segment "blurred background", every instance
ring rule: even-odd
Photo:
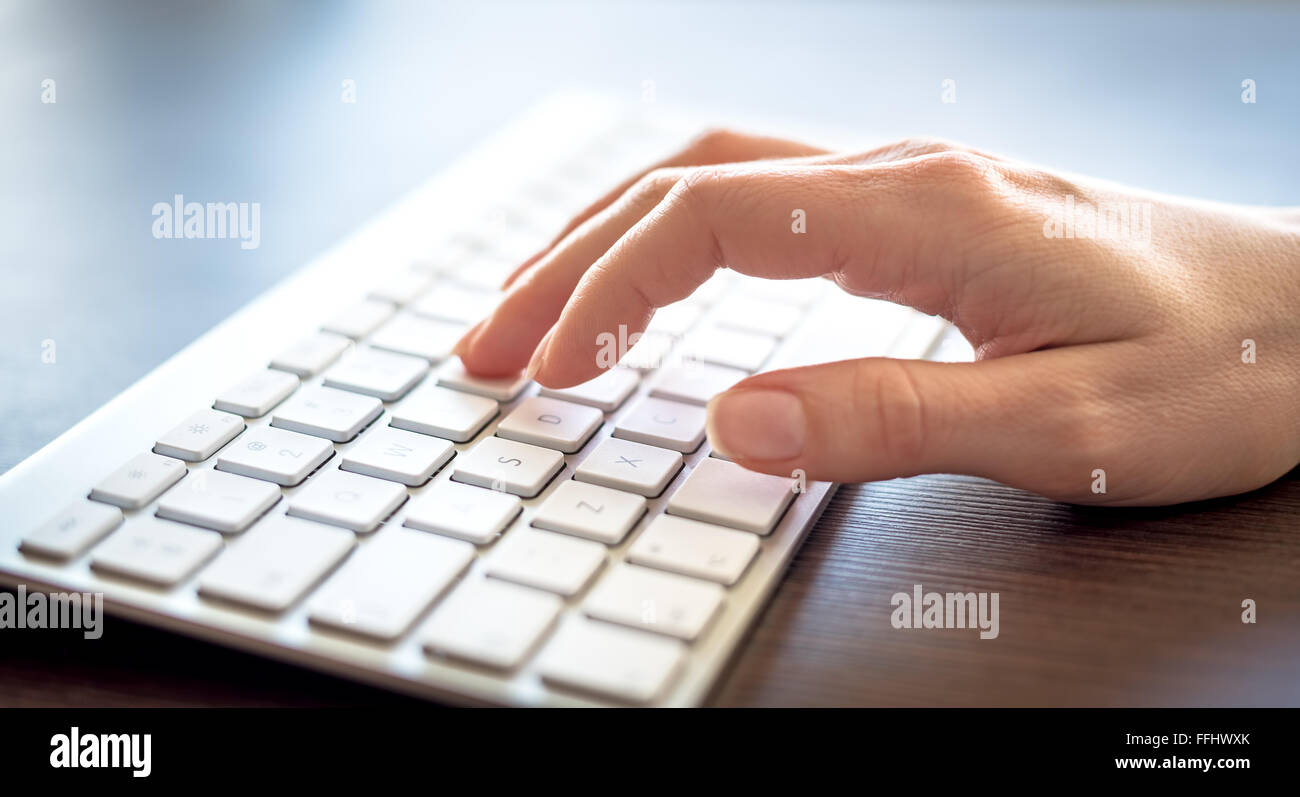
[[[952,137],[988,150],[1166,191],[1242,203],[1300,205],[1300,8],[1278,3],[1043,3],[653,2],[649,3],[233,2],[0,1],[0,472],[12,467],[285,275],[302,265],[538,99],[557,90],[584,89],[699,115],[706,125],[759,117],[858,132],[864,140],[919,134]],[[158,241],[151,235],[151,206],[179,192],[194,200],[261,203],[261,246],[245,252],[233,241]],[[343,80],[355,80],[356,104],[339,101]],[[1241,102],[1245,79],[1256,81],[1256,103]],[[941,102],[944,80],[955,81],[956,103]],[[55,81],[55,103],[41,102],[46,79]],[[41,360],[46,340],[55,341],[55,363]]]

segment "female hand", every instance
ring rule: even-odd
[[[709,403],[709,436],[713,445],[747,468],[785,476],[801,468],[811,480],[864,481],[935,472],[981,475],[1057,499],[1079,503],[1164,504],[1243,492],[1274,480],[1300,463],[1300,211],[1232,206],[1156,195],[1057,173],[936,140],[909,140],[859,154],[830,153],[793,142],[716,131],[592,205],[547,248],[516,271],[501,307],[468,333],[457,349],[471,372],[503,376],[527,365],[541,384],[565,388],[599,375],[597,336],[626,324],[629,333],[643,330],[655,309],[684,298],[720,267],[771,280],[825,276],[852,294],[887,299],[950,319],[976,349],[974,363],[941,363],[873,358],[763,373],[744,380]],[[1086,207],[1129,217],[1112,237],[1088,229]],[[792,211],[805,212],[806,233],[792,232]],[[1096,470],[1104,470],[1106,492],[1095,492]]]

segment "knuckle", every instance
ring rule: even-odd
[[[712,127],[704,130],[695,136],[688,148],[699,160],[727,160],[726,154],[734,150],[737,144],[743,137],[739,132],[723,127]]]
[[[923,175],[932,179],[961,188],[978,188],[987,185],[993,177],[993,162],[983,156],[963,150],[949,150],[925,155],[917,161],[916,168]]]
[[[722,182],[723,174],[720,169],[712,167],[699,167],[687,170],[678,176],[670,192],[670,198],[676,203],[695,210],[707,202]]]
[[[637,180],[625,195],[629,200],[638,205],[648,202],[657,203],[682,176],[683,170],[679,168],[667,167],[661,167],[650,171]]]
[[[858,396],[874,396],[877,431],[876,444],[891,461],[899,463],[916,463],[923,459],[931,438],[933,420],[927,412],[927,405],[919,384],[907,364],[895,360],[881,359],[875,361],[874,390],[858,390]]]

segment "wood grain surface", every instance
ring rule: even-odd
[[[1272,485],[1245,496],[1159,509],[1084,509],[1057,504],[1011,488],[966,477],[934,476],[843,487],[796,558],[776,595],[716,688],[711,703],[723,706],[1033,706],[1300,705],[1300,472],[1299,468]],[[85,642],[78,631],[0,631],[0,706],[417,706],[417,701],[118,620],[99,641]],[[918,583],[927,591],[998,592],[1000,633],[996,639],[980,639],[977,630],[895,629],[890,625],[891,596]],[[1258,623],[1241,623],[1241,602],[1256,600]]]

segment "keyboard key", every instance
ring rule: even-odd
[[[121,510],[114,506],[82,500],[71,504],[23,538],[19,547],[22,552],[63,560],[67,560],[78,556],[122,523],[123,517]]]
[[[388,427],[376,427],[343,455],[339,464],[339,469],[412,486],[423,485],[433,474],[450,460],[455,452],[453,444],[446,440]]]
[[[574,479],[634,493],[647,497],[655,497],[661,494],[667,485],[682,468],[683,458],[679,452],[616,438],[606,438],[588,455],[575,471]]]
[[[270,367],[291,373],[303,378],[314,376],[322,371],[337,359],[352,343],[347,337],[327,332],[316,332],[277,355],[270,363]]]
[[[463,483],[508,492],[526,498],[536,496],[564,466],[563,456],[559,452],[524,443],[491,436],[482,440],[472,449],[458,457],[452,478]]]
[[[583,603],[583,610],[588,616],[690,641],[697,638],[722,605],[725,590],[717,584],[628,564],[623,564],[614,568],[596,584]]]
[[[577,481],[567,481],[560,484],[541,506],[532,522],[536,527],[571,534],[611,545],[617,544],[624,538],[645,512],[647,503],[644,497]]]
[[[345,564],[329,579],[309,602],[309,619],[313,623],[383,640],[392,640],[402,635],[429,606],[466,568],[474,558],[474,547],[468,543],[399,527],[390,527],[360,546]]]
[[[281,499],[280,487],[271,483],[228,473],[203,470],[194,473],[164,494],[158,504],[157,516],[228,533],[241,532]]]
[[[375,332],[368,341],[372,347],[420,357],[431,362],[441,361],[449,356],[452,348],[467,329],[464,325],[434,320],[406,313],[398,315]]]
[[[351,351],[324,374],[323,385],[376,397],[384,401],[393,401],[403,396],[422,379],[428,369],[426,361],[421,358],[368,348]]]
[[[398,405],[392,409],[390,425],[397,428],[458,442],[467,442],[479,433],[485,425],[497,415],[499,410],[497,402],[481,396],[471,395],[426,383],[410,394]]]
[[[521,373],[514,377],[498,378],[486,378],[469,375],[459,357],[452,357],[439,370],[437,376],[438,384],[448,388],[474,394],[502,402],[511,401],[522,392],[529,382]]]
[[[759,550],[759,539],[752,534],[670,515],[661,515],[654,518],[629,548],[627,554],[628,560],[634,563],[705,579],[729,586],[738,580]]]
[[[596,378],[580,385],[563,389],[554,389],[542,387],[539,392],[540,396],[563,400],[593,407],[603,412],[613,412],[635,391],[641,376],[632,368],[609,368]]]
[[[701,461],[669,500],[666,511],[671,514],[766,535],[772,531],[795,496],[795,479],[753,472],[726,460],[710,457]]]
[[[159,439],[154,446],[154,453],[191,462],[204,461],[241,432],[245,426],[242,418],[235,414],[206,409],[195,413]]]
[[[223,450],[218,458],[216,469],[285,486],[294,486],[302,482],[317,468],[334,454],[334,448],[329,441],[316,437],[267,426],[250,428],[245,434]]]
[[[428,317],[467,325],[476,323],[491,314],[502,299],[503,294],[499,291],[480,290],[449,282],[442,282],[410,308],[416,314]]]
[[[387,301],[372,299],[367,299],[346,308],[323,326],[324,330],[356,340],[363,338],[371,333],[381,324],[389,319],[396,311],[395,305]]]
[[[537,668],[544,681],[634,703],[648,702],[661,694],[680,670],[686,657],[686,646],[675,640],[576,617],[564,623],[539,656]]]
[[[422,295],[432,287],[434,281],[428,275],[412,270],[396,272],[387,276],[370,291],[367,298],[387,302],[398,305],[404,305],[413,301]]]
[[[326,387],[306,388],[281,406],[272,417],[272,426],[328,439],[337,442],[348,442],[383,412],[383,406],[380,399]]]
[[[500,437],[569,453],[577,452],[603,423],[604,417],[600,410],[551,398],[535,396],[524,400],[498,424],[496,434]]]
[[[93,551],[90,566],[94,570],[144,581],[158,586],[171,587],[186,579],[222,547],[223,541],[219,534],[145,516],[133,519],[132,523],[111,535]]]
[[[214,403],[214,409],[240,415],[246,418],[262,417],[296,390],[300,383],[299,378],[293,374],[268,368],[229,388],[218,397]]]
[[[804,316],[800,307],[786,303],[742,294],[733,294],[721,300],[712,312],[711,320],[718,326],[739,331],[782,338],[790,334],[798,325]]]
[[[613,433],[614,437],[686,453],[692,452],[700,446],[705,436],[706,412],[704,408],[656,398],[645,398],[616,424]]]
[[[449,481],[443,481],[431,486],[414,499],[406,514],[404,526],[456,537],[480,545],[488,543],[502,532],[521,511],[522,503],[517,496]]]
[[[512,669],[518,666],[554,624],[563,605],[562,601],[554,595],[496,580],[479,578],[470,580],[456,588],[434,612],[424,634],[425,648],[430,653],[460,658],[497,669]]]
[[[710,363],[753,372],[758,370],[775,349],[776,341],[770,337],[713,326],[692,334],[684,343],[684,358]]]
[[[136,456],[93,488],[89,496],[92,500],[110,504],[129,510],[142,508],[151,502],[186,474],[187,470],[182,460],[151,453],[144,453]]]
[[[738,382],[748,376],[747,371],[695,361],[689,361],[683,364],[664,369],[651,390],[652,396],[705,406],[712,397],[729,389]]]
[[[513,530],[502,539],[487,559],[487,573],[491,576],[556,593],[568,597],[581,591],[605,562],[607,554],[604,546],[594,542],[523,526]]]
[[[287,515],[339,526],[363,533],[373,531],[407,499],[408,495],[404,485],[334,469],[327,469],[319,474],[290,500]]]
[[[356,544],[355,535],[344,530],[277,515],[266,518],[232,543],[199,578],[199,593],[205,597],[221,599],[269,612],[281,612],[296,602],[342,560]]]

